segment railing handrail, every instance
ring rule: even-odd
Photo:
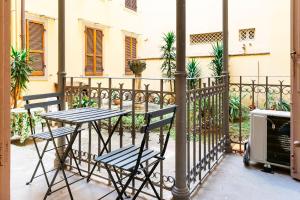
[[[96,79],[124,79],[122,80],[126,79],[131,80],[135,79],[152,80],[174,80],[175,82],[175,78],[165,78],[163,77],[159,78],[143,77],[120,77],[104,76],[66,76],[66,78],[87,79],[91,78]],[[217,78],[221,78],[225,76],[204,76],[206,77],[192,78],[187,78],[187,80],[193,80],[206,79],[210,78],[211,79]]]

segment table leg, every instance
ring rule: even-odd
[[[109,151],[107,147],[113,135],[113,134],[118,126],[123,116],[124,115],[120,116],[119,117],[112,130],[109,134],[107,141],[105,142],[102,136],[98,125],[96,121],[92,122],[92,124],[97,133],[101,140],[104,146],[103,147],[103,148],[98,156],[100,156],[104,153],[105,149],[108,154]],[[97,163],[96,161],[92,169],[87,178],[87,182],[91,181],[90,180],[90,178],[97,165]]]

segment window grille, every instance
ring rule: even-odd
[[[206,44],[213,43],[217,42],[222,41],[223,37],[223,33],[221,32],[213,32],[209,33],[195,34],[190,35],[190,43],[193,44]]]
[[[248,29],[240,29],[239,32],[239,40],[242,41],[250,41],[255,39],[255,28],[252,28]]]
[[[44,34],[45,30],[44,25],[43,23],[27,20],[26,27],[26,48],[29,49],[29,55],[31,62],[31,66],[33,69],[32,76],[44,76],[45,74],[45,51]]]
[[[137,0],[125,0],[125,7],[134,11],[137,11]]]
[[[103,67],[103,35],[102,31],[97,29],[86,27],[85,33],[86,43],[85,48],[86,46],[85,53],[85,74],[88,76],[100,76],[102,75],[104,70]]]

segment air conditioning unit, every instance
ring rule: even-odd
[[[245,144],[244,163],[245,165],[249,165],[249,162],[252,161],[265,164],[265,169],[269,169],[273,166],[277,166],[281,167],[290,168],[290,112],[267,110],[259,110],[257,109],[250,112],[251,128],[249,141]]]

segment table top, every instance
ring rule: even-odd
[[[48,120],[60,122],[70,124],[79,124],[96,121],[124,115],[126,115],[131,112],[129,111],[121,110],[103,109],[95,108],[91,108],[87,107],[89,108],[81,108],[66,110],[62,111],[52,112],[41,114],[41,117]]]

